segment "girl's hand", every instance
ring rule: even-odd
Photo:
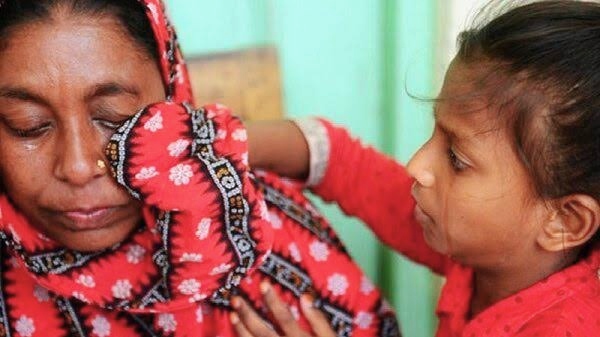
[[[237,331],[238,337],[280,337],[243,299],[239,297],[232,298],[232,305],[235,311],[231,315],[231,321]],[[265,282],[261,286],[261,291],[265,302],[286,337],[310,337],[311,335],[301,329],[286,305],[278,297],[269,284]],[[301,297],[301,305],[302,311],[305,317],[309,322],[316,337],[336,337],[335,333],[322,313],[317,309],[312,306],[312,302],[308,296],[305,295]]]

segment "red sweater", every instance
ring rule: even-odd
[[[461,265],[429,248],[424,240],[421,228],[412,216],[415,203],[410,194],[412,182],[404,167],[397,162],[352,138],[347,131],[322,120],[327,130],[331,148],[328,166],[323,179],[313,190],[324,199],[337,202],[347,214],[361,218],[376,234],[380,240],[414,261],[429,267],[432,271],[447,277],[436,311],[439,321],[436,337],[509,336],[531,337],[536,336],[600,336],[600,251],[593,252],[591,256],[491,306],[472,319],[468,319],[470,300],[473,293],[473,269]]]

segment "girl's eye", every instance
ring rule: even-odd
[[[449,161],[452,167],[455,171],[462,171],[464,170],[469,166],[461,160],[451,148],[449,148],[447,152]]]

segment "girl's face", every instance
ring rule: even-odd
[[[117,23],[110,18],[93,18],[75,17],[61,14],[52,21],[32,23],[17,27],[11,35],[7,46],[0,54],[0,172],[7,194],[24,215],[42,232],[56,241],[72,249],[87,251],[103,249],[122,241],[141,221],[140,205],[115,183],[107,170],[98,165],[98,160],[104,160],[103,149],[108,139],[118,124],[148,104],[165,99],[164,90],[158,68],[154,61],[147,57]]]
[[[542,221],[548,215],[545,203],[535,196],[528,174],[514,151],[506,129],[500,128],[489,109],[476,99],[464,99],[476,90],[471,79],[478,74],[455,60],[447,72],[440,99],[435,110],[435,128],[432,136],[419,150],[408,164],[408,171],[415,179],[413,194],[417,202],[415,216],[422,225],[425,239],[432,248],[441,253],[448,254],[464,264],[483,267],[491,266],[497,270],[518,263],[528,263],[537,250],[536,239]]]

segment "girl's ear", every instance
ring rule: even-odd
[[[580,194],[574,194],[566,196],[554,201],[554,211],[550,218],[546,220],[540,233],[537,239],[537,243],[544,249],[548,251],[554,252],[582,246],[584,244],[594,236],[600,226],[600,205],[597,200],[588,195]]]

